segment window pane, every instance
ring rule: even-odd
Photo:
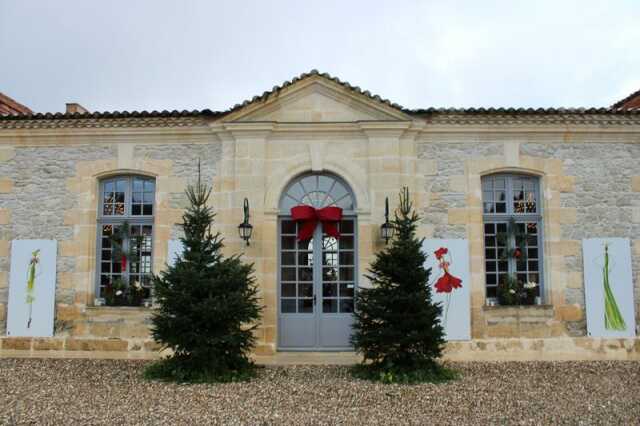
[[[487,287],[487,297],[493,298],[497,297],[497,287]]]
[[[353,265],[354,263],[354,253],[352,252],[340,252],[339,255],[339,259],[340,265]]]
[[[118,179],[116,182],[116,192],[121,193],[122,193],[126,192],[127,186],[127,179]]]
[[[153,214],[153,209],[152,205],[145,204],[143,207],[143,215],[147,215],[149,216]]]
[[[345,297],[352,298],[354,297],[354,284],[350,283],[348,284],[340,284],[339,288],[340,290],[340,297],[345,298]]]
[[[341,236],[340,241],[339,239],[340,249],[343,249],[350,250],[354,248],[354,237],[352,236]]]
[[[298,253],[298,265],[303,266],[312,266],[313,264],[313,253],[311,252],[300,252],[302,253]]]
[[[335,252],[323,252],[323,265],[332,266],[337,266],[338,264],[338,254]]]
[[[282,284],[281,287],[281,297],[296,297],[296,285],[294,284]]]
[[[296,269],[295,267],[293,268],[282,268],[281,271],[281,280],[284,281],[295,281],[296,279]]]
[[[282,245],[282,249],[287,250],[291,250],[296,248],[296,237],[292,236],[287,236],[289,237],[282,237],[281,239]]]
[[[296,233],[296,224],[294,221],[288,220],[283,220],[281,224],[281,233],[284,234],[291,234],[295,235]]]
[[[311,299],[299,299],[298,302],[298,312],[301,313],[312,313],[313,311],[313,300]]]
[[[323,283],[323,297],[336,297],[338,296],[336,284],[332,283]]]
[[[338,300],[336,299],[323,299],[323,313],[337,313],[338,309]]]
[[[323,273],[322,277],[323,281],[336,281],[337,279],[337,272],[338,272],[337,268],[332,267],[326,268],[327,267],[323,268]]]
[[[341,299],[340,302],[340,312],[343,313],[352,313],[353,311],[353,300],[351,299]]]
[[[302,268],[298,268],[298,280],[301,281],[313,281],[313,269],[308,267],[300,267]]]
[[[340,222],[340,226],[339,226],[341,235],[342,234],[353,234],[354,232],[354,221],[352,220],[344,220]]]
[[[489,236],[485,237],[485,246],[488,247],[495,247],[496,245],[496,238],[492,236]]]
[[[284,265],[295,265],[295,254],[293,253],[287,252],[283,252],[281,255],[281,264]]]
[[[313,284],[299,284],[298,287],[298,297],[313,297]]]
[[[281,311],[284,313],[295,313],[296,311],[296,299],[281,299]]]
[[[486,223],[484,226],[484,230],[485,234],[495,234],[495,224],[491,223]]]
[[[340,268],[340,278],[339,276],[340,281],[354,281],[354,268],[352,267],[344,267]]]

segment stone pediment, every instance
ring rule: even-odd
[[[281,122],[285,123],[322,122],[392,121],[404,121],[413,119],[400,109],[389,105],[363,93],[359,93],[352,88],[337,83],[320,75],[316,75],[296,82],[284,88],[279,88],[270,93],[262,99],[255,100],[239,108],[223,118],[222,122]]]

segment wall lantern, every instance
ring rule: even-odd
[[[246,241],[246,245],[249,246],[249,241],[251,237],[252,233],[253,227],[249,222],[249,216],[250,218],[249,209],[249,202],[246,197],[244,200],[244,208],[243,206],[244,214],[244,219],[242,223],[238,227],[239,234],[242,239]]]
[[[394,226],[389,221],[389,201],[387,196],[385,202],[385,222],[381,226],[380,230],[381,238],[385,240],[385,244],[388,244],[389,240],[393,237],[395,230]]]

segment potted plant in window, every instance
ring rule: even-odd
[[[531,305],[535,304],[536,296],[536,291],[538,284],[534,282],[524,282],[518,279],[513,275],[507,275],[498,283],[498,298],[499,304],[503,306],[524,305]]]

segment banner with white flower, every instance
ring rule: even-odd
[[[635,337],[635,319],[630,240],[626,238],[593,238],[583,240],[584,283],[587,325],[588,335],[594,337]]]
[[[470,286],[469,255],[469,245],[467,239],[424,239],[422,250],[427,256],[425,267],[431,269],[429,285],[431,286],[433,301],[441,303],[442,309],[441,322],[445,332],[446,340],[471,340]]]
[[[7,320],[7,335],[18,337],[53,337],[54,308],[55,302],[57,244],[55,240],[13,240],[11,244],[11,255],[9,289],[9,298]]]

